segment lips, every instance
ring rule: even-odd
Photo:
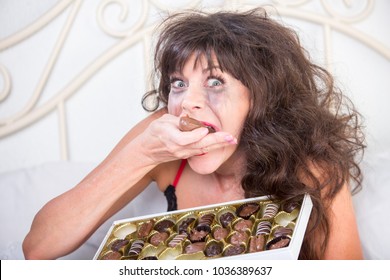
[[[209,129],[210,133],[218,131],[216,127],[216,126],[213,125],[213,124],[206,122],[200,121],[201,123]]]

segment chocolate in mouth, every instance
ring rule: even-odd
[[[216,132],[215,128],[210,125],[206,125],[203,123],[195,119],[185,116],[180,118],[179,127],[180,130],[183,131],[191,131],[197,128],[204,127],[206,127],[209,131],[209,133],[213,133]]]

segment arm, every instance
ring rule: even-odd
[[[361,245],[354,211],[351,194],[348,186],[344,185],[332,202],[329,210],[330,224],[330,232],[328,245],[325,251],[324,259],[361,259],[363,258]]]
[[[123,138],[106,159],[74,188],[47,203],[38,213],[34,219],[30,230],[23,243],[23,251],[27,259],[53,259],[67,254],[78,248],[106,219],[110,217],[145,188],[152,179],[148,174],[156,165],[151,162],[146,161],[139,143],[136,139],[152,121],[161,116],[163,112],[158,112],[147,118],[136,126]]]
[[[322,197],[329,223],[329,235],[327,244],[322,259],[361,259],[363,256],[353,205],[351,192],[348,183],[344,183],[344,184],[330,202],[326,197],[329,186],[322,190]],[[309,168],[313,175],[320,181],[324,182],[326,177],[325,172],[319,165],[313,162],[309,162]],[[315,245],[318,252],[322,251],[320,247],[324,238],[324,233],[320,227],[317,227],[314,234]],[[314,186],[315,184],[314,179],[305,176],[301,176],[301,179],[304,184],[308,186]]]

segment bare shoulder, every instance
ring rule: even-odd
[[[359,235],[352,197],[349,186],[346,183],[336,195],[332,201],[328,210],[328,214],[330,222],[330,230],[329,241],[324,258],[329,259],[363,259],[361,244]]]
[[[180,166],[181,160],[176,160],[174,161],[168,162],[160,164],[153,169],[150,173],[150,178],[151,176],[152,180],[156,182],[159,188],[162,192],[164,192],[168,185],[172,184],[179,168]]]

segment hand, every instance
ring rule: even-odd
[[[216,149],[229,145],[233,145],[237,144],[237,139],[230,134],[222,131],[209,134],[208,128],[198,128],[192,131],[184,132],[179,130],[179,117],[168,114],[166,114],[161,117],[153,121],[138,138],[139,144],[142,148],[144,154],[148,157],[155,163],[159,163],[188,158],[197,155],[209,152]]]

